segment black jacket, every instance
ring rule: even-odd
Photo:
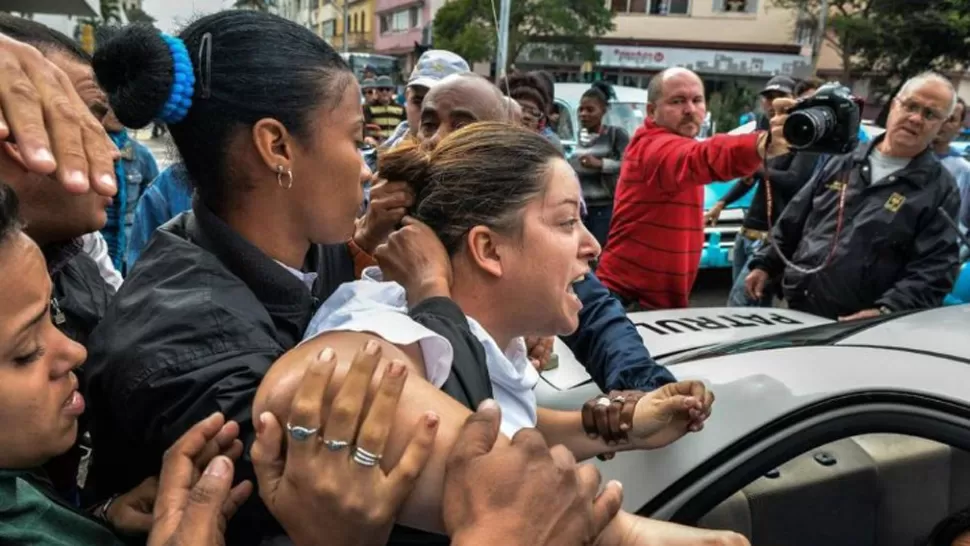
[[[862,144],[851,154],[831,158],[789,204],[772,232],[773,239],[792,262],[804,268],[816,267],[825,261],[833,245],[842,173],[849,173],[842,232],[830,265],[814,275],[804,275],[786,266],[772,246],[767,244],[752,260],[751,268],[765,270],[772,277],[783,275],[782,290],[791,308],[834,319],[866,309],[885,306],[894,311],[938,307],[952,288],[958,270],[958,248],[956,235],[940,211],[941,207],[954,218],[959,208],[959,194],[954,180],[929,149],[912,159],[908,166],[874,185],[869,176],[868,156],[872,147],[881,141],[881,137],[872,142]]]
[[[192,212],[183,213],[158,230],[129,275],[90,342],[89,363],[91,410],[94,420],[94,475],[101,495],[126,491],[160,470],[163,452],[194,424],[217,410],[239,423],[246,452],[236,466],[236,481],[254,478],[248,452],[254,437],[250,405],[261,380],[275,360],[300,342],[313,312],[341,283],[355,279],[353,262],[345,245],[314,246],[308,255],[305,269],[319,274],[312,290],[241,237],[198,202]],[[448,338],[455,350],[455,370],[443,389],[457,399],[464,388],[465,403],[472,407],[491,393],[483,351],[469,330],[463,314],[451,300],[439,298],[424,302],[412,311],[412,316]],[[255,493],[230,523],[227,544],[255,544],[280,530]]]
[[[68,242],[45,245],[43,250],[52,284],[51,318],[58,329],[75,342],[87,346],[89,336],[102,319],[114,294],[114,289],[104,281],[93,258],[83,251],[83,244],[76,239]],[[78,466],[82,456],[82,451],[77,442],[71,450],[53,459],[44,466],[55,488],[66,498],[73,498],[77,491]],[[87,396],[86,366],[82,366],[75,372],[79,380],[81,392]],[[90,419],[86,412],[79,420],[79,436],[87,432]]]
[[[812,176],[821,159],[820,154],[801,152],[793,152],[771,159],[767,163],[767,172],[772,190],[772,224],[776,222],[784,208]],[[755,194],[743,222],[743,227],[759,231],[768,231],[767,188],[763,178],[763,173],[755,176]],[[751,185],[745,183],[739,179],[722,200],[728,205],[741,198],[751,189]]]

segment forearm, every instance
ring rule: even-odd
[[[265,377],[255,398],[253,409],[254,415],[267,411],[273,412],[282,423],[286,423],[292,398],[312,355],[318,354],[326,347],[332,348],[339,357],[339,362],[325,396],[328,404],[340,387],[354,357],[367,340],[378,340],[383,348],[383,359],[374,377],[375,382],[380,381],[384,368],[391,359],[398,359],[407,363],[410,371],[381,463],[386,472],[395,467],[423,417],[429,411],[436,413],[440,419],[433,452],[413,491],[403,505],[397,523],[432,532],[444,533],[441,499],[444,486],[445,462],[470,411],[423,379],[423,365],[418,354],[404,351],[369,334],[335,332],[321,335],[295,348],[275,362]],[[498,446],[508,442],[508,438],[499,435]]]
[[[542,434],[549,446],[562,445],[571,451],[577,460],[585,460],[600,454],[629,449],[624,446],[609,446],[599,437],[592,439],[586,433],[582,424],[582,414],[578,411],[560,411],[539,407],[538,412],[538,419],[537,428]]]

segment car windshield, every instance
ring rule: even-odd
[[[735,342],[717,345],[688,352],[679,356],[664,361],[664,365],[675,364],[716,357],[760,351],[796,347],[832,346],[849,337],[888,321],[912,313],[910,312],[901,312],[865,319],[842,322],[836,322]]]
[[[613,102],[604,119],[604,125],[614,126],[622,128],[628,135],[632,136],[639,126],[643,124],[645,113],[642,104]]]

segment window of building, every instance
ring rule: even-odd
[[[689,15],[690,0],[649,0],[649,13],[652,15]]]
[[[385,34],[389,32],[391,28],[390,15],[386,14],[379,15],[379,30],[381,34]]]
[[[758,5],[756,0],[714,0],[713,12],[734,13],[756,13]]]
[[[421,11],[419,7],[416,6],[409,9],[410,28],[412,29],[420,27],[422,25],[421,16]]]
[[[611,8],[613,12],[628,13],[638,13],[642,14],[647,12],[647,6],[648,0],[611,0]]]
[[[328,39],[333,38],[336,33],[336,20],[331,19],[323,22],[321,28],[321,34],[323,38]]]

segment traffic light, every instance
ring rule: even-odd
[[[95,46],[95,39],[94,26],[89,23],[80,23],[81,29],[80,40],[80,44],[83,49],[90,54],[93,54]]]

